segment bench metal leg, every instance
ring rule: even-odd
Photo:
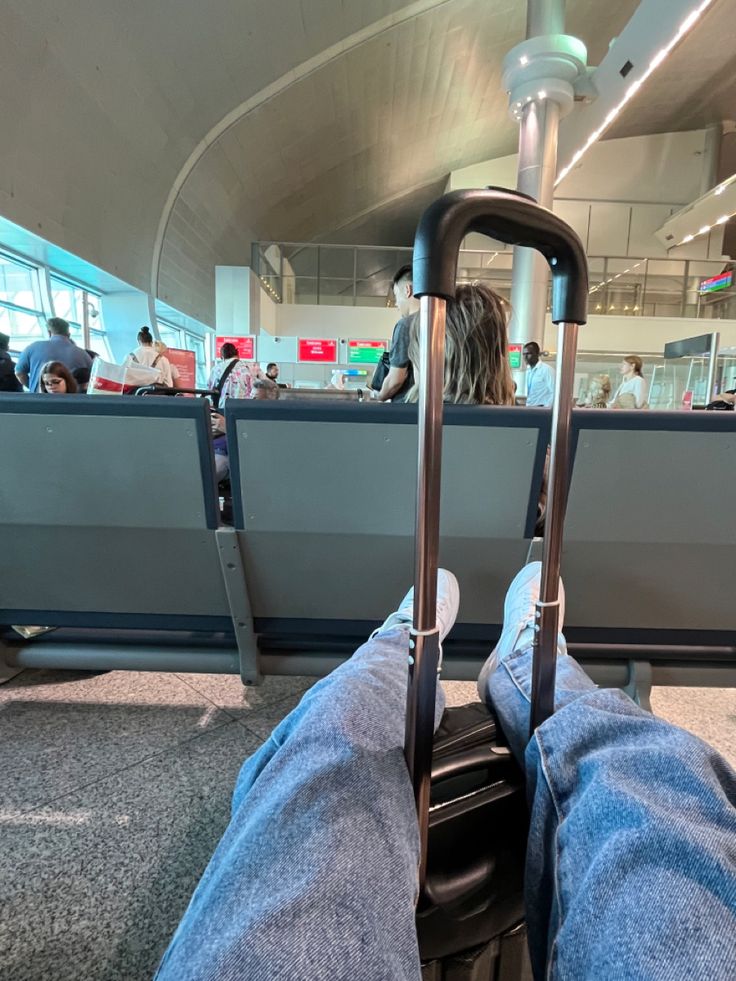
[[[264,680],[260,670],[259,656],[244,568],[235,529],[227,526],[216,530],[216,537],[221,568],[240,659],[240,676],[245,685],[259,685]]]
[[[650,662],[628,660],[628,682],[623,686],[623,690],[638,705],[647,711],[651,712],[652,667]]]
[[[19,667],[7,662],[5,656],[10,650],[6,644],[0,638],[0,685],[9,681],[23,670],[23,667]]]

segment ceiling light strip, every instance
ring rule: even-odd
[[[563,180],[592,145],[598,140],[614,121],[625,106],[634,96],[649,77],[663,62],[679,42],[692,28],[708,7],[712,4],[713,0],[703,0],[700,4],[689,13],[667,45],[658,51],[643,74],[630,85],[619,103],[609,111],[600,127],[591,133],[584,145],[575,152],[571,160],[560,172],[555,182],[555,187]]]

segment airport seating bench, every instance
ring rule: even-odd
[[[227,414],[235,527],[220,524],[206,402],[195,399],[22,396],[0,396],[0,439],[6,462],[0,473],[0,639],[6,672],[24,666],[111,667],[236,672],[248,683],[270,673],[324,674],[345,658],[395,606],[412,578],[416,451],[416,406],[317,402],[229,402]],[[573,414],[575,440],[563,567],[568,596],[566,630],[571,649],[602,684],[736,684],[736,609],[731,601],[731,556],[735,532],[729,488],[736,451],[736,416],[729,413],[579,412]],[[445,410],[440,561],[459,575],[462,600],[457,624],[445,646],[445,678],[472,678],[500,630],[505,587],[523,562],[540,551],[534,533],[551,417],[545,409],[449,406]],[[17,637],[10,624],[52,625],[60,629],[28,642]]]

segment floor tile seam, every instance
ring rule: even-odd
[[[188,685],[196,692],[201,695],[222,711],[229,715],[234,721],[241,721],[241,716],[233,714],[233,710],[226,708],[215,702],[209,696],[183,677],[177,675],[183,683]],[[257,713],[261,711],[266,710],[293,696],[296,693],[292,692],[279,698],[256,707],[251,707],[243,706],[240,711],[251,713]],[[305,694],[307,689],[299,693],[301,698]],[[245,688],[249,686],[242,686]]]
[[[244,717],[236,720],[242,727],[247,729],[252,734],[262,742],[266,741],[260,733],[255,732],[248,724],[248,719]],[[262,706],[262,711],[270,711],[276,708],[284,702],[288,702],[293,697],[293,693],[266,706]],[[276,724],[277,725],[292,712],[296,706],[292,706],[292,708],[282,716]],[[299,700],[300,701],[305,693],[302,693]]]
[[[237,721],[238,717],[232,713],[232,711],[215,702],[209,695],[194,685],[187,679],[178,674],[175,675],[180,681],[202,697],[213,706],[227,715],[232,721]]]
[[[98,778],[70,789],[59,795],[48,800],[35,804],[31,807],[19,812],[20,816],[32,813],[82,791],[98,785],[110,778],[121,774],[136,767],[165,756],[173,750],[211,734],[237,722],[237,719],[229,717],[227,721],[221,723],[200,733],[196,733],[184,739],[178,740],[161,750],[132,762],[118,769],[108,771]],[[258,738],[256,734],[250,733]]]

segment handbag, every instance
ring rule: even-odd
[[[381,389],[390,369],[390,351],[384,351],[379,362],[377,363],[369,386],[373,391],[380,392]]]

